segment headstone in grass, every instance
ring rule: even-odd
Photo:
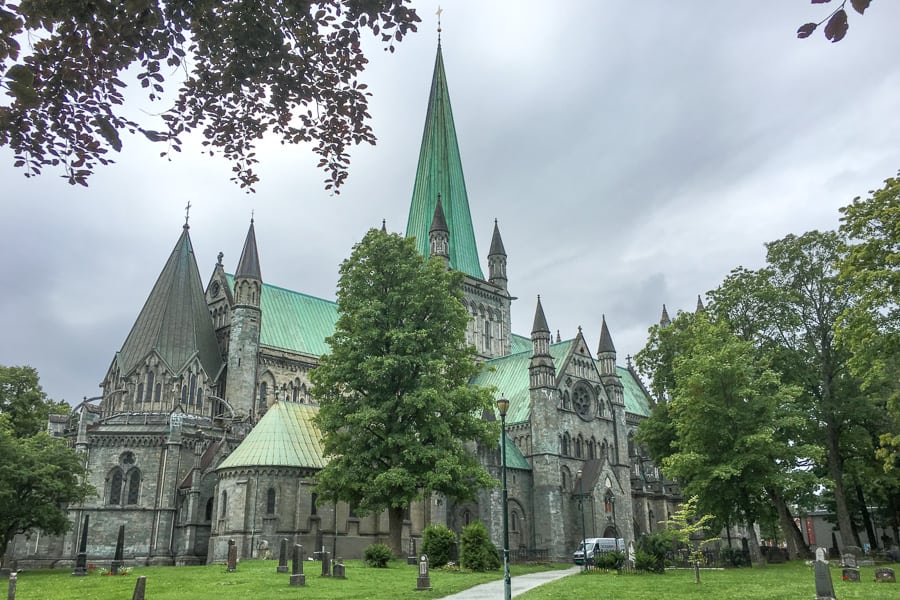
[[[322,562],[322,568],[321,577],[331,577],[331,566],[330,553],[323,548],[321,552]]]
[[[896,583],[895,573],[892,568],[883,567],[875,570],[875,583]]]
[[[339,579],[346,579],[345,571],[345,567],[343,563],[343,559],[339,557],[333,566],[333,577]]]
[[[429,568],[427,555],[423,554],[419,561],[418,568],[417,591],[431,590]]]
[[[407,561],[408,565],[417,565],[417,554],[416,541],[414,537],[410,537],[409,541],[409,545]]]
[[[119,527],[113,562],[111,562],[110,571],[113,575],[117,575],[123,563],[124,541],[124,524]]]
[[[858,566],[855,554],[846,552],[842,554],[841,561],[841,567],[857,568]]]
[[[8,592],[8,600],[15,600],[16,596],[17,577],[17,573],[13,571],[9,573]]]
[[[133,594],[132,600],[145,600],[146,584],[146,576],[141,576],[137,578],[135,588]]]
[[[82,531],[78,554],[77,553],[75,568],[72,574],[74,576],[87,576],[87,560],[86,556],[88,527],[89,523],[89,515],[85,515],[83,523]]]
[[[835,596],[833,584],[831,577],[829,564],[825,559],[825,548],[818,548],[816,554],[816,560],[814,564],[814,568],[816,591],[816,600],[835,600]]]
[[[278,573],[288,573],[287,558],[288,546],[288,542],[287,538],[282,538],[280,543],[279,556],[279,562],[276,571]]]
[[[293,545],[292,564],[292,573],[290,577],[290,586],[305,586],[305,575],[303,571],[304,553],[302,545],[298,544]]]
[[[231,539],[228,542],[227,567],[227,572],[236,572],[237,556],[237,550],[235,540]]]
[[[861,581],[859,569],[855,568],[842,568],[842,579],[843,581],[859,583]]]

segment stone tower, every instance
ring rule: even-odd
[[[488,255],[489,277],[489,282],[506,292],[508,283],[507,272],[507,255],[503,244],[498,225],[495,219],[491,244]]]
[[[259,344],[262,316],[260,306],[262,287],[262,281],[253,218],[251,223],[234,277],[234,303],[232,309],[228,348],[228,361],[226,383],[226,399],[237,416],[252,416],[255,422],[265,411],[265,398],[262,393],[257,401],[256,385]]]
[[[449,232],[442,206],[441,198],[439,193],[433,218],[429,232],[430,244],[430,255],[440,257],[444,260],[445,265],[449,267],[450,259],[449,236]]]

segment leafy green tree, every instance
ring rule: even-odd
[[[839,285],[838,270],[842,249],[842,240],[839,233],[812,231],[799,236],[791,235],[767,245],[767,266],[757,271],[736,269],[717,290],[711,292],[710,313],[739,325],[739,333],[770,359],[784,381],[802,388],[799,407],[807,417],[800,427],[788,433],[793,442],[818,445],[822,450],[819,462],[824,469],[822,473],[834,495],[836,515],[843,543],[859,545],[858,537],[852,523],[844,481],[846,456],[859,451],[852,449],[855,440],[865,433],[865,425],[875,407],[860,394],[859,381],[849,372],[850,353],[835,342],[835,328],[841,314],[851,309],[857,301],[855,295]]]
[[[49,414],[68,414],[71,408],[64,402],[54,402],[48,399],[40,386],[38,373],[34,368],[26,366],[8,366],[0,365],[0,421],[5,420],[13,436],[20,438],[32,436],[46,429]]]
[[[438,523],[434,523],[425,527],[423,533],[422,552],[428,556],[429,564],[434,567],[440,567],[446,565],[452,558],[454,548],[457,542],[457,537],[455,533],[445,525]]]
[[[698,496],[692,496],[682,503],[678,510],[664,523],[667,527],[664,531],[666,535],[670,536],[676,544],[684,545],[692,549],[690,558],[695,567],[695,583],[700,584],[699,564],[703,559],[702,546],[719,538],[717,537],[703,538],[714,519],[713,515],[707,514],[701,515],[698,507],[699,501]]]
[[[842,219],[841,231],[848,240],[847,251],[840,265],[841,281],[858,300],[845,308],[838,325],[838,340],[853,352],[848,364],[855,375],[861,378],[864,392],[885,406],[888,418],[887,429],[882,436],[879,452],[886,470],[900,469],[900,379],[897,375],[900,371],[900,177],[886,179],[884,186],[865,199],[857,198],[849,205],[841,209]]]
[[[234,179],[249,190],[258,179],[254,171],[256,143],[269,132],[289,144],[311,143],[327,175],[326,188],[337,190],[347,177],[349,144],[376,142],[368,121],[367,91],[358,78],[368,61],[361,50],[361,34],[367,28],[391,50],[420,20],[405,0],[319,0],[315,2],[292,0],[128,0],[115,2],[0,0],[0,66],[5,75],[0,82],[7,92],[0,106],[0,144],[11,148],[16,166],[35,176],[46,167],[62,167],[70,183],[84,185],[97,165],[112,163],[108,150],[121,151],[123,133],[142,133],[147,139],[165,144],[164,156],[180,149],[184,136],[199,130],[210,153],[219,153],[233,163]],[[124,95],[133,76],[150,102],[160,104],[154,115],[130,107]],[[18,42],[27,38],[30,43],[24,52]]]
[[[476,520],[463,528],[460,540],[460,565],[464,568],[479,572],[499,569],[501,565],[498,549],[490,540],[487,530],[481,520]]]
[[[85,482],[86,471],[82,457],[62,440],[50,436],[45,430],[47,416],[52,412],[61,412],[62,407],[48,400],[38,382],[37,372],[31,367],[0,367],[0,478],[0,559],[5,555],[8,545],[15,535],[37,528],[53,536],[64,533],[70,526],[66,510],[68,504],[82,501],[94,492],[94,488]]]
[[[435,492],[457,499],[473,499],[477,491],[496,484],[478,461],[471,442],[494,447],[498,440],[498,423],[480,418],[493,405],[492,390],[470,386],[468,382],[478,371],[474,348],[466,345],[465,330],[469,318],[461,302],[462,272],[448,271],[440,259],[426,259],[417,252],[413,240],[373,229],[364,236],[341,266],[337,294],[339,316],[333,335],[327,340],[331,348],[311,375],[320,407],[316,422],[323,434],[323,446],[330,463],[318,474],[318,491],[323,499],[348,501],[364,512],[388,509],[392,551],[399,556],[403,513],[409,503]]]

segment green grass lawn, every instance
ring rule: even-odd
[[[289,587],[289,574],[276,574],[277,561],[250,560],[239,563],[236,573],[227,573],[224,565],[192,567],[144,567],[132,569],[128,575],[106,576],[95,574],[84,577],[72,577],[71,572],[62,570],[26,571],[19,575],[16,600],[121,600],[131,598],[136,579],[142,575],[147,577],[146,599],[154,600],[212,599],[216,600],[284,598],[386,600],[423,600],[442,597],[488,581],[502,578],[502,571],[471,573],[437,570],[431,572],[432,591],[416,592],[417,568],[395,560],[387,569],[368,568],[361,561],[345,561],[347,580],[321,578],[321,562],[305,562],[306,585],[303,589]],[[569,565],[541,566],[512,566],[511,576],[554,568],[568,568]],[[6,580],[0,582],[0,596],[6,597]]]
[[[643,574],[583,573],[552,582],[517,597],[522,600],[537,600],[579,597],[584,598],[612,598],[630,600],[688,599],[747,600],[799,600],[815,598],[814,569],[800,561],[786,564],[749,569],[731,569],[723,571],[701,571],[701,584],[695,584],[693,570],[668,571],[662,575]],[[836,597],[840,600],[858,599],[873,600],[900,600],[900,584],[874,584],[874,567],[861,567],[861,583],[841,582],[841,569],[832,567],[831,572]]]

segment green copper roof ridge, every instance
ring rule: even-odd
[[[438,46],[432,82],[406,231],[407,237],[415,237],[417,250],[425,256],[429,255],[430,249],[429,230],[434,217],[437,198],[440,193],[449,232],[450,266],[484,281],[476,244],[462,166],[440,46]]]

